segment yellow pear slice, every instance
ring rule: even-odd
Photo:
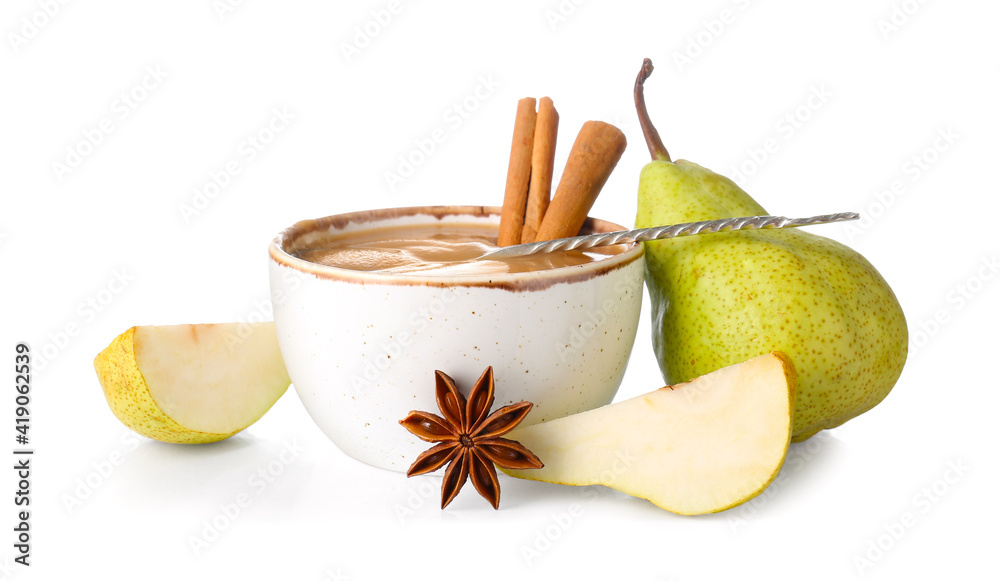
[[[706,374],[682,385],[668,386],[642,396],[559,419],[517,429],[504,436],[517,441],[536,454],[544,464],[542,469],[504,471],[514,477],[570,485],[603,485],[649,501],[671,512],[692,515],[722,511],[752,499],[767,487],[780,471],[790,443],[796,374],[790,360],[782,353],[774,352]]]
[[[161,441],[177,443],[206,443],[225,439],[254,423],[271,407],[286,390],[290,382],[278,345],[273,323],[238,323],[132,327],[114,339],[111,344],[96,357],[94,362],[98,377],[109,405],[116,416],[128,427],[140,434]]]

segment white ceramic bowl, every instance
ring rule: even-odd
[[[499,224],[499,207],[451,206],[385,209],[347,214],[300,222],[278,235],[270,246],[270,278],[275,323],[282,354],[296,391],[313,419],[338,447],[359,461],[403,472],[428,445],[397,424],[413,409],[440,413],[435,403],[434,370],[450,374],[465,394],[487,366],[495,368],[496,407],[523,400],[535,403],[524,424],[540,422],[599,407],[612,401],[620,385],[635,337],[640,310],[644,269],[642,244],[632,245],[620,254],[583,265],[524,273],[496,275],[430,276],[356,271],[311,263],[292,256],[294,252],[327,235],[361,231],[377,227],[432,223]],[[622,230],[622,226],[589,218],[582,233]]]

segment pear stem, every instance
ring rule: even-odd
[[[645,102],[643,87],[644,81],[653,73],[653,65],[651,59],[645,58],[641,69],[637,77],[634,87],[634,98],[641,129],[653,160],[660,160],[671,161],[670,156],[655,128],[650,120]]]

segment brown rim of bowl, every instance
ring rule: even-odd
[[[321,230],[339,230],[351,224],[373,223],[384,220],[419,215],[427,215],[441,220],[450,216],[466,216],[473,219],[499,216],[501,208],[493,206],[417,206],[411,207],[379,209],[340,214],[317,219],[300,221],[279,233],[269,245],[269,254],[274,263],[321,278],[361,284],[400,285],[442,287],[488,287],[514,291],[540,290],[556,284],[583,281],[625,267],[644,255],[644,246],[633,242],[627,250],[607,258],[585,264],[532,272],[489,275],[464,275],[438,276],[360,271],[313,263],[293,256],[288,250],[289,246],[302,235]],[[627,229],[619,225],[595,218],[588,218],[581,230],[581,234],[608,232]]]

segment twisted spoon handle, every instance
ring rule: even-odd
[[[696,222],[565,238],[510,246],[491,251],[484,255],[479,259],[495,259],[559,251],[575,250],[626,243],[656,240],[724,231],[747,230],[794,227],[854,220],[859,219],[859,214],[852,212],[839,213],[792,219],[780,216],[762,216],[740,217]]]

